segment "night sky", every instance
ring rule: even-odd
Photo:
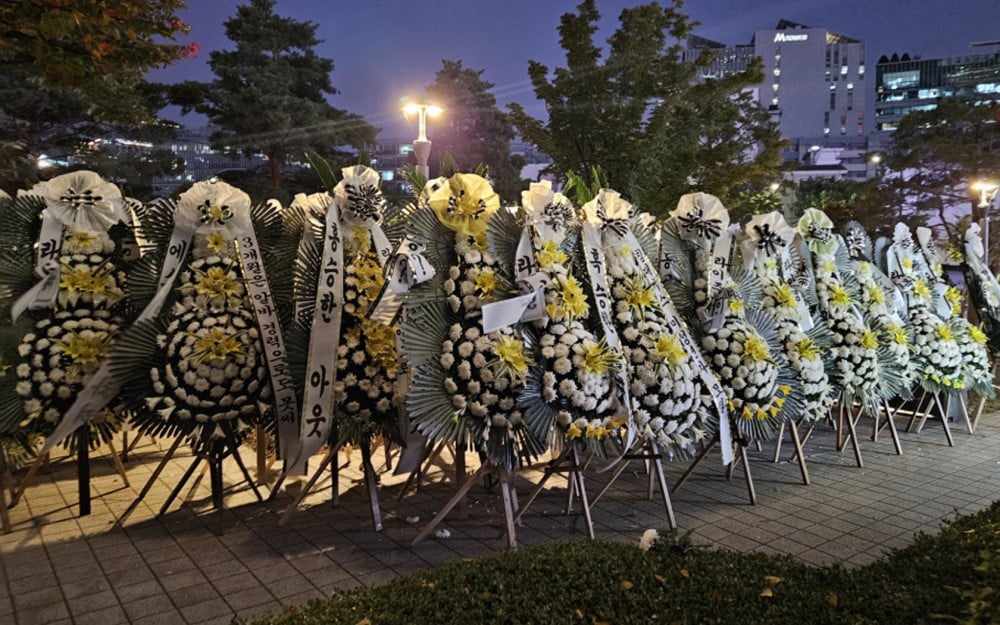
[[[415,133],[415,122],[405,123],[399,110],[399,100],[406,95],[420,96],[441,66],[441,59],[462,60],[467,67],[485,70],[484,77],[495,84],[494,93],[501,105],[519,101],[531,114],[544,118],[544,107],[536,101],[527,76],[528,60],[537,60],[553,68],[565,64],[557,33],[560,15],[574,9],[579,0],[277,0],[277,14],[316,23],[322,43],[317,52],[334,61],[333,84],[341,92],[329,98],[332,105],[364,116],[382,130],[382,138],[406,137]],[[690,0],[683,9],[701,24],[694,34],[730,45],[749,42],[755,30],[773,28],[781,18],[864,40],[871,69],[880,55],[907,52],[925,57],[964,55],[994,50],[990,48],[971,49],[968,43],[1000,40],[1000,3],[996,0]],[[207,64],[210,51],[232,46],[224,34],[223,21],[234,15],[241,0],[188,0],[189,8],[180,15],[193,27],[184,41],[195,41],[202,47],[198,57],[149,74],[149,80],[171,83],[187,79],[209,80],[213,77]],[[614,31],[621,8],[643,3],[639,0],[597,0],[602,16],[601,42]],[[205,123],[202,117],[168,115],[191,127]],[[433,138],[433,121],[428,134]]]

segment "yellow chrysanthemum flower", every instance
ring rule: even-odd
[[[96,370],[102,359],[107,356],[113,339],[109,334],[101,332],[97,333],[89,333],[85,336],[71,331],[67,338],[56,343],[64,354],[70,358],[72,367],[88,372]]]
[[[887,331],[892,340],[898,344],[905,345],[907,344],[907,340],[906,333],[903,327],[897,324],[891,324],[887,326]]]
[[[786,308],[792,308],[796,307],[796,302],[794,294],[790,286],[786,282],[781,282],[778,286],[774,293],[774,298],[778,306]]]
[[[205,273],[195,269],[195,290],[198,294],[214,298],[227,298],[241,295],[241,284],[237,277],[222,267],[211,267]]]
[[[70,292],[97,294],[105,293],[111,287],[111,276],[106,274],[94,273],[92,267],[76,267],[68,271],[64,268],[60,275],[60,283],[59,288]]]
[[[371,357],[373,363],[391,375],[398,371],[399,361],[396,344],[396,328],[388,325],[368,319],[363,319],[361,327],[366,341],[366,350]]]
[[[370,232],[367,228],[360,226],[356,226],[352,228],[352,236],[355,249],[364,250],[370,249],[371,245],[371,237]]]
[[[536,257],[537,262],[542,269],[547,269],[555,265],[563,265],[568,261],[568,256],[560,250],[556,242],[551,240],[545,242],[541,250]]]
[[[384,282],[384,278],[381,266],[372,254],[365,254],[357,256],[353,263],[359,292],[363,293],[370,301],[375,300],[380,292]]]
[[[584,358],[582,366],[585,372],[601,375],[617,364],[618,360],[614,352],[610,349],[603,337],[599,342],[588,345],[584,354]]]
[[[915,281],[913,289],[913,294],[922,299],[930,299],[931,295],[931,292],[926,282],[922,278]]]
[[[496,285],[496,278],[494,272],[490,270],[483,270],[475,277],[475,286],[481,298],[487,298],[492,296],[495,291]]]
[[[206,244],[209,249],[217,253],[222,251],[227,246],[227,239],[218,231],[212,231],[206,238]]]
[[[936,329],[936,332],[939,338],[944,341],[953,341],[954,339],[952,331],[950,327],[946,324],[941,323]]]
[[[562,301],[562,305],[567,315],[571,318],[576,318],[586,316],[589,307],[582,286],[573,276],[569,276],[563,283],[560,292],[560,297]]]
[[[885,296],[882,288],[878,285],[871,285],[867,292],[869,300],[874,304],[880,306],[885,304]]]
[[[596,426],[596,427],[588,425],[586,433],[586,437],[598,440],[601,440],[607,436],[608,434],[607,428],[603,426]]]
[[[807,338],[803,338],[794,345],[794,349],[800,358],[811,361],[817,359],[819,356],[819,349],[811,339]]]
[[[494,345],[494,350],[498,358],[500,370],[513,378],[524,378],[527,374],[529,365],[533,363],[524,350],[524,342],[509,336],[501,336]]]
[[[675,367],[684,361],[688,356],[675,335],[662,334],[657,337],[654,346],[654,350],[655,354],[667,362],[670,366]]]
[[[627,422],[627,417],[619,415],[608,420],[608,427],[617,429],[625,426]]]
[[[89,232],[81,231],[77,231],[68,237],[68,240],[80,248],[88,248],[96,242],[97,238],[95,235]]]
[[[190,360],[195,363],[201,363],[206,362],[217,367],[225,365],[230,356],[237,356],[243,353],[242,345],[239,339],[242,332],[233,334],[220,327],[214,327],[199,335],[194,345]]]
[[[987,343],[988,339],[987,335],[977,326],[969,325],[969,334],[972,339],[977,343],[982,345]]]
[[[643,285],[641,280],[636,279],[628,282],[625,288],[625,302],[630,309],[641,312],[646,308],[652,306],[654,302],[654,296],[652,286],[648,287]]]
[[[566,439],[572,440],[578,438],[583,434],[582,430],[573,423],[570,423],[567,429],[566,434]]]
[[[727,306],[730,312],[734,314],[738,314],[740,312],[744,309],[744,302],[739,299],[731,299],[727,301]]]
[[[838,284],[833,286],[831,289],[831,299],[833,303],[839,306],[849,306],[851,303],[851,299],[849,293],[843,286]]]
[[[908,270],[912,270],[913,266],[913,262],[912,259],[908,258],[903,258],[901,261],[901,265],[904,269]]]
[[[751,362],[757,363],[767,361],[770,359],[768,348],[765,342],[757,336],[751,335],[744,341],[744,353]]]
[[[878,345],[878,340],[875,332],[867,331],[862,334],[861,345],[866,349],[877,349]]]

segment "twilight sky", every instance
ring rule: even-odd
[[[365,116],[369,122],[382,129],[382,138],[407,137],[415,132],[415,121],[405,122],[399,110],[399,99],[408,95],[420,97],[444,59],[462,60],[467,67],[485,70],[484,77],[495,84],[494,93],[501,105],[517,101],[536,117],[544,117],[544,107],[536,101],[527,76],[528,60],[537,60],[554,69],[565,64],[557,33],[560,15],[573,10],[580,0],[277,0],[277,14],[318,23],[319,54],[335,61],[332,83],[341,92],[329,98],[332,105]],[[925,57],[954,56],[990,51],[997,48],[970,49],[969,42],[1000,41],[1000,4],[993,0],[688,0],[683,9],[701,24],[694,34],[731,45],[749,42],[755,30],[772,29],[781,18],[864,40],[870,67],[880,55],[907,52]],[[245,0],[188,0],[189,8],[180,15],[193,26],[185,41],[195,41],[202,47],[198,57],[149,74],[149,80],[170,83],[188,79],[211,80],[208,51],[230,47],[222,25]],[[644,0],[597,0],[602,17],[599,39],[604,40],[614,31],[621,8],[641,4]],[[191,127],[204,124],[204,117],[167,115]],[[433,121],[428,133],[433,139]]]

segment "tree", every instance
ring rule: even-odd
[[[198,111],[208,116],[221,130],[212,137],[215,149],[238,149],[250,153],[263,153],[268,159],[272,187],[280,186],[282,164],[287,157],[300,154],[309,148],[325,154],[334,153],[338,147],[347,144],[359,148],[374,141],[376,130],[361,117],[333,107],[326,101],[325,96],[337,93],[331,82],[330,75],[334,67],[332,60],[319,57],[314,49],[321,41],[316,37],[317,24],[278,16],[274,12],[275,0],[250,0],[250,4],[238,6],[237,15],[224,23],[227,37],[236,44],[235,50],[212,51],[209,65],[217,78],[210,83],[185,82],[172,87],[172,101],[181,105],[183,112]]]
[[[681,62],[682,44],[695,25],[680,10],[680,0],[666,7],[655,3],[624,9],[619,16],[620,26],[609,39],[607,54],[593,41],[600,16],[593,0],[582,0],[575,13],[563,14],[559,29],[561,46],[566,50],[567,67],[552,71],[538,61],[529,62],[529,74],[536,96],[546,103],[548,122],[529,117],[520,105],[511,104],[511,117],[520,135],[554,159],[555,174],[571,171],[585,177],[597,165],[606,172],[611,183],[647,211],[662,214],[674,206],[679,195],[694,190],[713,192],[731,205],[743,196],[763,191],[777,178],[782,144],[776,126],[744,88],[761,80],[759,64],[744,73],[718,80],[696,81],[699,69],[711,61],[707,55],[691,63]]]
[[[0,3],[0,187],[11,189],[29,184],[37,178],[36,159],[39,154],[70,154],[91,137],[111,131],[122,133],[127,128],[154,123],[153,113],[160,108],[142,78],[150,68],[162,66],[196,53],[198,44],[173,44],[174,37],[189,30],[187,25],[176,17],[176,11],[185,6],[181,0],[17,0]]]
[[[994,101],[984,105],[981,98],[950,97],[939,99],[932,110],[911,112],[902,119],[892,137],[892,143],[884,162],[891,172],[884,177],[883,190],[886,196],[901,211],[934,216],[953,243],[958,244],[961,235],[953,211],[969,202],[974,220],[982,217],[977,206],[980,197],[970,189],[970,183],[982,179],[1000,179],[1000,106]]]
[[[0,65],[25,69],[45,81],[48,86],[72,89],[93,108],[96,115],[116,121],[137,121],[149,117],[140,98],[134,98],[131,90],[150,68],[164,66],[197,52],[197,44],[180,45],[172,42],[177,35],[188,32],[189,28],[175,13],[186,6],[183,0],[15,0],[0,3]]]
[[[0,65],[0,142],[9,147],[0,149],[0,187],[9,191],[30,186],[39,176],[39,156],[46,155],[52,160],[65,161],[72,160],[78,164],[97,166],[108,152],[95,150],[95,142],[107,138],[129,140],[131,154],[137,153],[137,142],[156,143],[173,136],[174,126],[152,119],[151,114],[166,105],[159,86],[141,82],[133,86],[130,97],[134,98],[151,122],[115,123],[100,115],[88,100],[88,96],[78,90],[48,84],[29,69]]]
[[[520,199],[521,181],[512,161],[509,143],[514,136],[513,129],[505,114],[497,107],[495,97],[490,91],[495,85],[482,78],[483,71],[464,67],[462,61],[443,60],[443,67],[436,74],[434,83],[426,87],[428,99],[445,108],[444,116],[435,125],[430,162],[439,162],[446,153],[450,154],[460,171],[471,171],[481,164],[487,164],[494,188],[505,201],[517,203]]]

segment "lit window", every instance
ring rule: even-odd
[[[863,63],[859,65],[858,70],[859,77],[863,77],[865,73],[865,66]]]
[[[842,65],[841,68],[841,72],[840,70],[841,75],[846,75],[848,72],[848,66],[846,65]]]
[[[780,62],[781,59],[781,55],[779,54],[775,54],[774,58],[776,63]]]
[[[852,82],[848,82],[847,84],[847,88],[848,90],[852,90],[854,87],[854,83]]]
[[[775,77],[776,75],[776,77],[781,75],[781,71],[780,68],[776,67],[775,67],[772,72]]]
[[[836,84],[831,84],[829,88],[830,88],[831,91],[836,89]]]
[[[824,130],[824,135],[829,135],[830,133],[830,129],[829,127],[825,127]]]
[[[773,106],[778,106],[779,102],[779,98],[778,97],[774,97],[771,102]]]
[[[777,92],[779,89],[779,84],[776,83],[772,85],[772,87],[773,91]]]

